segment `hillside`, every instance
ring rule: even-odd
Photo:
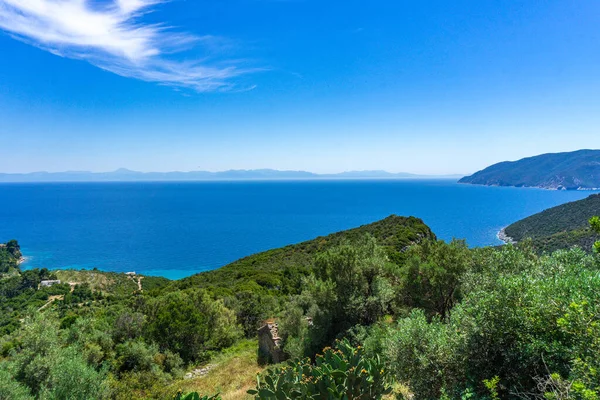
[[[541,384],[577,386],[576,398],[596,399],[600,391],[600,364],[597,355],[600,350],[600,281],[597,258],[578,250],[539,257],[527,246],[469,249],[463,241],[440,242],[420,219],[392,216],[372,224],[244,258],[221,269],[172,282],[163,279],[92,271],[21,270],[15,262],[19,243],[12,241],[0,251],[11,255],[8,271],[0,274],[0,399],[65,398],[99,400],[203,398],[207,400],[235,400],[293,398],[336,398],[387,399],[394,398],[435,399],[447,398],[508,399],[518,390],[533,394],[531,398],[549,398]],[[579,203],[563,224],[576,228],[592,205]],[[265,366],[275,353],[292,359],[283,364]],[[532,234],[560,235],[560,228],[541,228]],[[41,280],[57,280],[50,287]],[[598,195],[587,200],[596,204]]]
[[[310,275],[315,255],[327,249],[348,241],[357,242],[369,233],[386,249],[390,260],[401,260],[404,249],[411,244],[436,237],[419,218],[391,216],[374,223],[296,244],[271,250],[246,257],[216,270],[205,272],[177,281],[170,281],[165,278],[92,270],[56,270],[38,269],[22,271],[17,264],[21,255],[18,243],[14,240],[0,246],[0,312],[0,334],[12,332],[29,309],[42,307],[53,296],[65,297],[75,289],[76,302],[84,299],[97,301],[101,299],[119,303],[140,292],[153,296],[189,289],[206,289],[219,298],[231,297],[241,293],[252,294],[253,299],[260,296],[269,296],[278,301],[287,295],[300,293],[302,278]],[[50,287],[39,287],[41,280],[60,280],[61,284]],[[247,331],[254,329],[253,323],[248,322]],[[249,311],[240,309],[240,314]]]
[[[599,238],[589,227],[588,222],[590,218],[600,214],[600,193],[584,199],[554,207],[516,222],[505,228],[505,234],[514,240],[519,241],[527,238],[531,238],[536,249],[540,251],[551,251],[578,246],[587,251],[591,251],[592,245]]]
[[[246,257],[222,268],[177,281],[161,278],[91,270],[50,270],[44,269],[20,270],[18,263],[20,254],[16,240],[0,246],[0,260],[5,259],[5,272],[0,274],[0,379],[15,380],[2,365],[27,365],[27,360],[14,354],[29,354],[31,341],[43,334],[50,338],[48,343],[59,350],[43,352],[43,366],[59,372],[66,367],[62,363],[74,362],[78,374],[83,373],[97,385],[79,381],[68,383],[70,388],[88,387],[90,392],[74,398],[106,398],[110,389],[115,399],[144,398],[171,398],[180,389],[222,394],[224,399],[248,398],[246,391],[256,385],[256,373],[265,369],[257,360],[257,329],[264,320],[285,312],[292,296],[299,296],[304,289],[303,279],[314,277],[316,261],[323,252],[337,248],[362,249],[373,252],[378,268],[403,262],[406,250],[413,244],[433,241],[436,237],[421,219],[391,216],[374,223]],[[18,394],[40,392],[40,385],[22,381],[26,387],[16,385]],[[4,393],[0,384],[0,398],[29,398]],[[60,377],[43,377],[46,386]],[[41,283],[46,280],[54,281],[50,287]],[[368,247],[375,240],[382,246]],[[373,284],[381,284],[381,279],[376,279]]]
[[[463,183],[494,186],[537,187],[548,189],[564,189],[571,190],[600,188],[600,150],[581,150],[572,152],[544,154],[511,162],[507,161],[495,164],[471,175],[460,179],[458,183]]]
[[[242,290],[258,290],[267,291],[277,288],[277,290],[287,294],[297,292],[302,278],[308,274],[315,255],[345,241],[355,241],[368,234],[374,237],[380,245],[386,249],[390,259],[397,263],[401,262],[404,249],[414,243],[418,243],[426,239],[435,240],[435,235],[421,219],[413,217],[403,217],[392,215],[382,220],[356,228],[331,234],[330,235],[248,256],[218,269],[198,274],[172,283],[172,288],[182,289],[187,287],[218,288],[220,292],[224,291],[231,293]]]
[[[22,257],[18,243],[14,239],[4,244],[0,244],[0,274],[7,273],[17,268],[21,257]]]

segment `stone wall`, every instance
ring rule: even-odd
[[[279,363],[285,360],[285,356],[281,348],[281,339],[279,335],[278,323],[274,322],[267,322],[258,330],[259,350],[259,360],[260,360],[266,363]]]

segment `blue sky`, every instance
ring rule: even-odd
[[[124,167],[143,171],[248,169],[255,168],[299,169],[320,172],[371,169],[432,174],[469,173],[493,163],[542,153],[600,147],[600,4],[597,0],[561,1],[451,1],[183,0],[87,0],[0,0],[0,172],[84,170],[105,171]]]

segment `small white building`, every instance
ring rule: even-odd
[[[56,284],[60,284],[62,282],[59,280],[42,280],[40,283],[40,287],[48,287],[52,286]]]

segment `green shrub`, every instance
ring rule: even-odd
[[[383,248],[377,245],[372,237],[366,236],[354,243],[346,243],[318,255],[315,260],[314,275],[305,279],[303,283],[305,290],[290,303],[282,321],[282,330],[285,351],[297,357],[314,355],[317,351],[330,344],[338,337],[356,325],[370,325],[391,311],[393,301],[395,297],[394,284],[398,279],[394,265],[389,262]],[[306,316],[312,321],[311,329],[307,329]]]
[[[237,324],[235,314],[224,306],[223,300],[214,300],[205,291],[190,290],[169,293],[152,300],[146,308],[148,321],[146,330],[149,338],[158,343],[162,351],[167,349],[180,355],[185,362],[206,359],[212,351],[216,351],[232,345],[242,334],[241,327]]]
[[[453,307],[462,298],[462,283],[464,275],[471,270],[473,262],[472,252],[468,248],[464,241],[454,240],[448,244],[442,241],[427,241],[418,246],[412,247],[406,254],[406,262],[401,272],[404,278],[401,293],[401,302],[404,306],[421,308],[430,316],[438,315],[443,319],[447,317]]]
[[[429,322],[423,310],[413,310],[410,316],[401,319],[394,324],[379,324],[371,329],[365,341],[365,346],[368,354],[380,354],[390,367],[397,382],[407,383],[411,391],[419,399],[437,399],[441,396],[445,381],[450,378],[452,358],[456,350],[453,335],[449,332],[449,327],[438,319]]]
[[[106,370],[97,371],[86,363],[74,348],[63,349],[57,358],[55,367],[51,368],[49,376],[41,392],[40,397],[44,399],[53,400],[74,399],[98,400],[109,398],[109,388],[106,380]]]
[[[592,229],[594,231],[599,234],[600,234],[600,217],[596,216],[591,218],[589,222]],[[594,243],[594,249],[598,255],[599,253],[600,255],[600,241],[598,241]]]
[[[572,389],[581,393],[592,392],[596,393],[595,399],[600,398],[600,307],[598,301],[591,303],[587,300],[581,300],[583,301],[571,303],[563,316],[557,320],[558,327],[565,337],[570,343],[574,358],[571,363],[571,370],[568,377],[573,382]],[[589,393],[585,399],[590,398]]]
[[[158,346],[150,344],[151,345],[146,344],[143,340],[138,339],[136,340],[131,340],[116,346],[116,355],[114,363],[115,369],[118,373],[123,373],[131,371],[138,372],[147,372],[157,368],[155,360],[159,353]]]
[[[551,372],[571,383],[573,388],[587,395],[600,392],[600,364],[598,360],[600,337],[600,274],[595,259],[580,250],[562,251],[541,258],[524,251],[510,248],[483,252],[477,256],[486,261],[466,276],[465,293],[462,302],[453,308],[446,323],[436,319],[429,322],[421,309],[391,326],[379,325],[372,329],[365,342],[369,352],[381,352],[398,381],[407,384],[418,399],[461,398],[465,396],[511,398],[517,393],[527,393],[541,396],[539,382]]]
[[[143,329],[146,319],[144,315],[138,312],[131,312],[127,310],[121,313],[116,319],[113,328],[113,339],[118,343],[141,336],[143,332]]]
[[[27,387],[23,385],[14,379],[14,371],[8,371],[9,366],[8,363],[4,363],[0,363],[0,400],[26,400],[33,399],[33,397],[30,393]]]

